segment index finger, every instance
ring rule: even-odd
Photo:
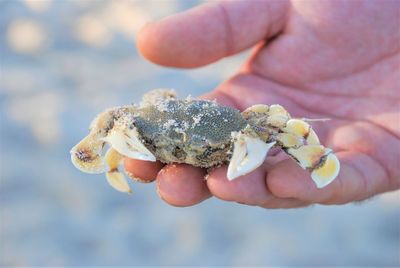
[[[141,30],[138,36],[138,48],[144,57],[158,64],[168,66],[188,68],[197,67],[214,62],[219,59],[237,53],[254,45],[260,41],[275,35],[283,29],[288,8],[288,1],[219,1],[211,2],[147,25]]]

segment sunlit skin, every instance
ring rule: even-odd
[[[203,97],[243,110],[256,103],[281,104],[295,117],[320,118],[332,118],[326,122],[312,122],[313,126],[325,146],[333,149],[341,162],[341,170],[337,179],[325,188],[317,189],[310,177],[310,173],[300,168],[297,164],[282,153],[268,156],[264,164],[252,173],[230,182],[226,178],[226,165],[210,170],[205,181],[206,170],[180,164],[164,166],[147,162],[144,169],[141,161],[125,159],[126,171],[136,174],[157,174],[157,191],[163,200],[174,206],[192,206],[212,196],[223,200],[269,208],[290,208],[306,206],[314,203],[327,204],[342,204],[366,199],[380,193],[400,188],[400,60],[399,1],[328,1],[271,1],[244,1],[212,2],[147,25],[138,34],[138,49],[145,58],[160,65],[183,68],[192,68],[206,65],[249,48],[253,47],[253,53],[234,76]]]

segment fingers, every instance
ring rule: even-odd
[[[124,164],[127,175],[136,181],[146,183],[152,182],[157,178],[157,191],[161,199],[170,204],[176,206],[189,206],[197,204],[210,197],[211,195],[206,185],[204,178],[206,174],[205,170],[184,164],[172,164],[164,166],[165,165],[158,161],[156,162],[144,161],[127,158],[125,158]]]
[[[355,201],[362,200],[385,190],[388,185],[386,173],[378,163],[368,156],[363,154],[352,152],[342,152],[336,154],[341,162],[341,169],[337,178],[330,184],[324,188],[318,189],[310,178],[310,172],[301,169],[293,160],[285,160],[272,167],[269,171],[267,179],[268,188],[276,196],[283,198],[296,198],[305,202],[328,204],[340,204]]]
[[[265,182],[262,178],[265,172],[260,168],[259,168],[247,175],[232,181],[229,181],[226,176],[227,172],[227,167],[225,166],[212,170],[207,178],[207,183],[208,187],[213,194],[217,197],[226,201],[233,201],[243,203],[250,205],[258,205],[269,199],[272,199],[273,197],[267,190]]]
[[[125,171],[128,176],[134,180],[139,182],[148,183],[154,181],[156,178],[158,173],[164,165],[159,161],[155,162],[138,160],[134,159],[126,158],[124,160]]]
[[[306,202],[301,201],[289,198],[278,198],[272,195],[268,189],[265,181],[266,173],[263,167],[261,167],[246,175],[238,178],[232,181],[228,181],[227,176],[226,178],[227,167],[219,167],[210,172],[207,178],[207,185],[211,193],[215,196],[223,200],[237,202],[242,204],[258,206],[266,208],[290,208],[306,206]]]
[[[259,41],[275,35],[283,28],[285,21],[285,15],[288,5],[287,1],[226,1],[222,2],[211,2],[189,10],[146,25],[140,32],[138,36],[138,49],[147,59],[161,65],[177,67],[196,67],[211,63],[221,58],[234,54],[252,46]]]
[[[157,191],[161,199],[173,206],[189,206],[194,205],[210,197],[211,195],[207,187],[204,177],[207,172],[203,169],[184,164],[172,164],[164,167],[159,173],[157,177]]]

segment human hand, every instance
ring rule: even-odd
[[[158,64],[175,67],[188,68],[202,66],[254,46],[252,55],[239,70],[237,74],[204,97],[242,110],[254,104],[282,104],[294,117],[321,118],[332,118],[327,122],[314,122],[313,126],[325,146],[333,149],[341,162],[341,170],[337,179],[325,188],[318,190],[311,180],[309,172],[302,170],[297,164],[282,153],[268,157],[263,165],[251,173],[233,181],[228,181],[226,177],[226,167],[218,167],[208,172],[207,181],[203,179],[208,171],[183,164],[164,165],[129,159],[124,160],[127,173],[151,182],[157,176],[157,190],[163,200],[175,206],[190,206],[202,201],[213,195],[224,200],[270,208],[287,208],[305,206],[315,203],[326,204],[340,204],[365,199],[382,192],[398,189],[400,185],[400,109],[400,39],[398,15],[399,1],[297,1],[269,0],[264,1],[239,1],[213,2],[147,25],[138,35],[138,48],[146,58]]]

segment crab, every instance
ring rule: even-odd
[[[167,89],[157,89],[145,94],[140,104],[111,108],[99,114],[91,123],[89,135],[71,149],[71,160],[75,167],[86,173],[106,173],[107,182],[118,191],[131,193],[131,189],[123,174],[118,169],[124,157],[148,161],[160,161],[164,163],[184,163],[203,168],[209,168],[229,163],[227,171],[227,180],[233,180],[251,172],[263,163],[269,150],[274,147],[279,147],[298,163],[302,168],[310,171],[312,179],[318,188],[327,187],[338,175],[341,165],[332,150],[321,145],[317,135],[306,119],[294,118],[279,104],[270,105],[260,104],[254,105],[241,112],[233,108],[221,105],[214,101],[189,98],[177,100],[175,91]],[[110,146],[103,158],[102,152],[106,143]]]

